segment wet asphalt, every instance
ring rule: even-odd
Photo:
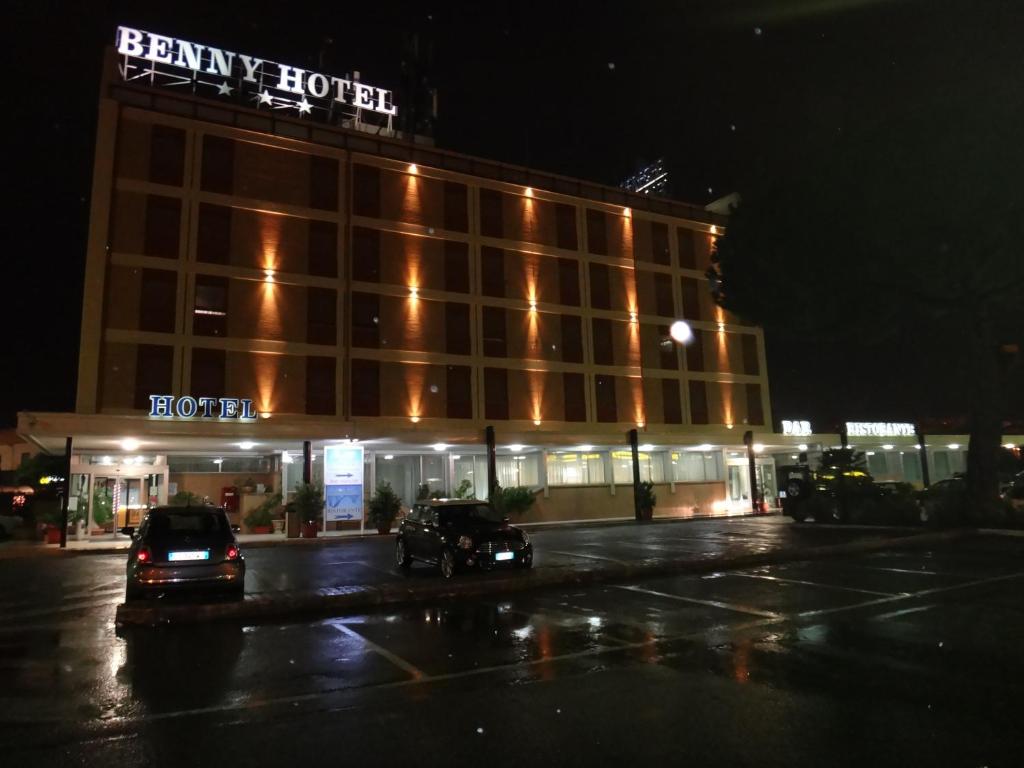
[[[982,537],[943,544],[930,551],[888,551],[840,559],[650,580],[634,584],[553,590],[303,623],[131,630],[122,638],[114,634],[113,611],[122,594],[121,555],[0,561],[0,751],[8,765],[443,765],[633,765],[653,761],[684,765],[901,765],[1024,766],[1024,538]],[[689,540],[701,552],[735,544],[735,529],[695,524],[665,527],[660,544],[678,546]],[[806,528],[752,520],[770,536],[805,535]],[[603,553],[637,542],[621,531],[607,535],[609,547],[588,547]],[[876,534],[818,529],[831,538]],[[342,547],[315,550],[318,557],[338,556]],[[276,550],[251,550],[253,572],[260,567],[258,554]],[[426,567],[418,578],[436,578]]]

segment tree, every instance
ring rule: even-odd
[[[846,126],[848,130],[812,136],[797,146],[767,153],[740,189],[741,200],[716,248],[709,276],[718,304],[771,332],[800,337],[810,353],[827,346],[896,351],[902,360],[898,370],[877,372],[890,378],[893,389],[941,385],[957,392],[969,422],[968,480],[972,515],[979,520],[991,514],[998,504],[997,460],[1008,394],[1020,389],[1024,300],[1024,146],[1019,140],[1024,124],[1021,94],[987,87],[981,90],[950,91],[932,100],[922,95],[904,113],[865,117]]]

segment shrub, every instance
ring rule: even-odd
[[[319,486],[307,483],[296,483],[295,492],[291,503],[300,520],[307,523],[315,523],[319,524],[325,504],[322,490]]]
[[[266,527],[273,525],[274,510],[281,504],[282,496],[280,493],[274,493],[269,496],[258,506],[253,509],[245,516],[244,521],[249,528]]]
[[[112,505],[112,497],[102,489],[98,488],[94,491],[92,509],[93,519],[96,524],[100,526],[104,526],[111,522],[113,518]]]
[[[368,519],[372,525],[380,530],[390,530],[401,509],[402,501],[393,490],[389,482],[383,482],[377,486],[376,492],[368,506]]]
[[[653,510],[657,503],[657,499],[653,483],[648,481],[644,481],[639,484],[637,491],[639,511],[642,519],[651,519],[653,516]]]
[[[495,487],[495,492],[491,502],[495,509],[505,516],[512,517],[524,514],[534,505],[535,497],[533,493],[528,487],[520,486],[504,488]]]
[[[474,497],[472,482],[465,478],[454,491],[454,498],[459,499],[466,499]]]
[[[185,490],[181,490],[174,494],[174,495],[170,500],[170,506],[191,506],[201,504],[201,499],[197,495]]]

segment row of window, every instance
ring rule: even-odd
[[[338,211],[340,176],[339,160],[206,134],[201,141],[200,189],[206,191],[331,211]],[[357,216],[407,222],[458,232],[469,232],[467,185],[356,163],[352,164],[352,211]],[[484,236],[530,242],[570,250],[579,250],[575,205],[510,194],[482,186],[479,199],[480,231]],[[184,180],[185,132],[181,129],[126,120],[121,123],[117,174],[127,178],[143,178],[161,184],[181,186]],[[658,264],[671,265],[670,226],[663,222],[642,220],[587,207],[584,220],[589,253],[601,255],[625,255]],[[711,245],[709,235],[683,227],[675,227],[680,268],[706,269]]]
[[[197,347],[191,353],[189,392],[196,397],[220,397],[226,392],[253,396],[261,409],[320,415],[338,414],[336,357],[260,355]],[[621,423],[647,419],[656,424],[703,424],[742,421],[740,414],[751,424],[764,424],[761,387],[757,384],[725,384],[695,380],[641,379],[599,374],[593,377],[594,417],[600,423]],[[469,419],[473,417],[473,367],[465,365],[417,365],[355,358],[350,363],[350,404],[353,417],[419,417]],[[483,418],[498,420],[530,420],[586,422],[587,378],[583,373],[545,373],[487,366],[483,370]],[[148,409],[150,394],[172,391],[174,347],[161,345],[106,344],[101,402],[110,407]],[[684,402],[689,408],[688,419],[684,419]]]

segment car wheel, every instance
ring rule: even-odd
[[[440,558],[440,568],[442,576],[446,579],[450,579],[454,576],[456,569],[455,557],[452,551],[446,548],[442,552]]]
[[[790,511],[789,515],[795,522],[800,523],[804,523],[807,517],[807,513],[802,509]]]
[[[818,513],[815,517],[815,521],[821,523],[837,523],[842,522],[842,518],[838,500],[834,499],[829,499],[818,507]]]
[[[412,560],[408,553],[404,540],[405,539],[399,538],[396,543],[395,556],[396,565],[403,570],[408,570],[411,566]]]

